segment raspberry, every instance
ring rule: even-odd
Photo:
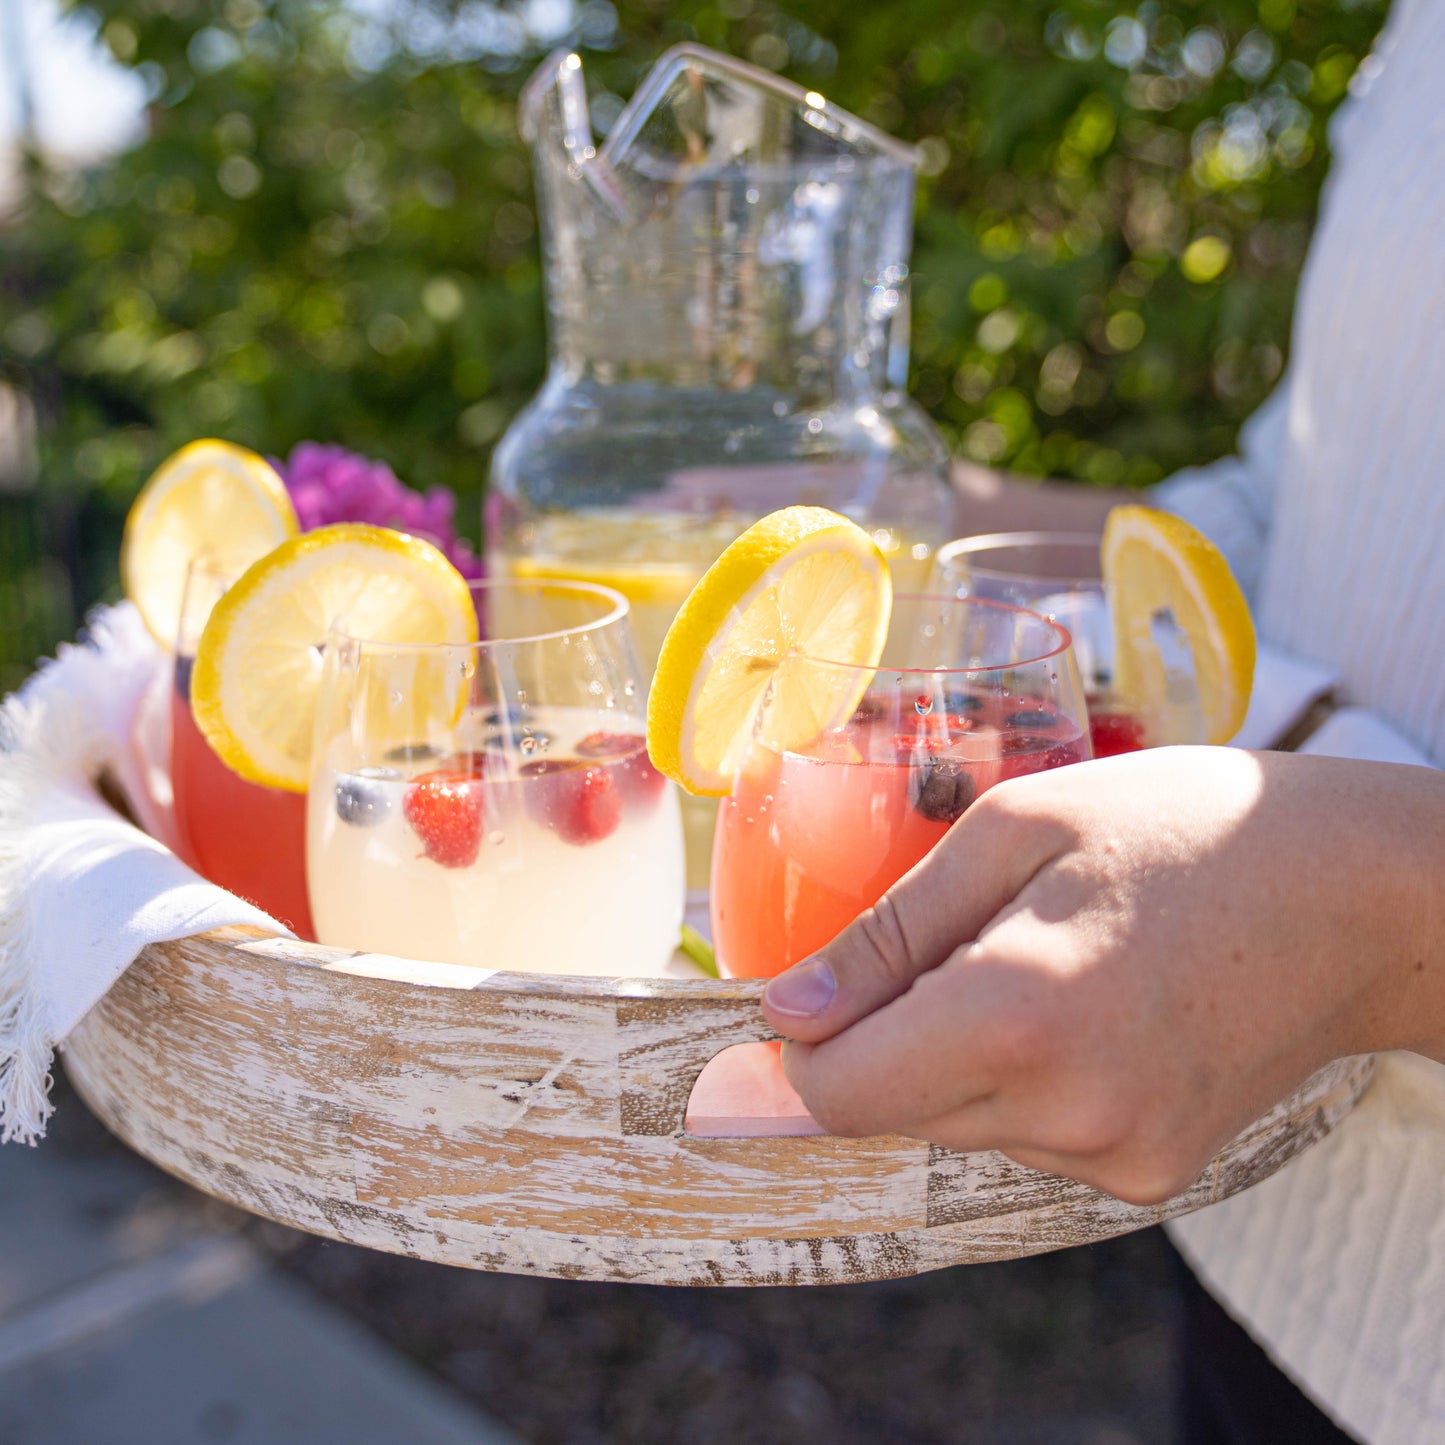
[[[652,764],[646,750],[645,739],[640,735],[598,731],[585,736],[575,746],[575,750],[581,757],[607,759],[625,800],[632,802],[650,802],[661,796],[666,779]]]
[[[538,822],[554,831],[567,843],[582,846],[600,841],[611,835],[620,824],[622,812],[622,792],[614,780],[612,768],[584,765],[559,759],[542,759],[524,764],[518,771],[530,783],[525,792],[528,813]]]
[[[1146,746],[1143,723],[1136,717],[1126,713],[1100,713],[1091,715],[1089,720],[1094,756],[1100,758],[1141,750]]]
[[[483,822],[483,794],[481,782],[470,771],[438,770],[419,775],[407,788],[403,802],[403,814],[421,840],[427,857],[445,867],[466,867],[475,862],[479,852]]]

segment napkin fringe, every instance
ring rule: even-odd
[[[35,954],[31,938],[22,840],[44,791],[95,777],[125,744],[111,731],[116,709],[96,706],[97,697],[118,703],[135,693],[157,651],[133,607],[123,604],[92,613],[78,643],[61,645],[54,660],[46,660],[24,686],[0,705],[0,1142],[37,1143],[54,1108],[49,1097],[54,1048],[32,971]]]

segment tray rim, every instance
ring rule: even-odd
[[[1110,1237],[1194,1210],[1258,1182],[1326,1135],[1359,1101],[1375,1070],[1371,1055],[1333,1062],[1233,1142],[1186,1191],[1157,1206],[1130,1206],[1079,1183],[1032,1172],[997,1154],[960,1154],[893,1136],[853,1141],[832,1136],[703,1138],[684,1134],[686,1098],[706,1059],[732,1044],[770,1036],[756,1005],[763,981],[660,978],[625,980],[498,970],[463,984],[464,966],[430,966],[230,929],[149,947],[74,1033],[65,1054],[80,1097],[129,1146],[187,1182],[252,1212],[323,1236],[467,1267],[578,1278],[676,1284],[842,1283],[912,1274],[959,1263],[1008,1258]],[[372,1010],[471,1036],[495,1016],[515,1054],[517,1022],[542,1017],[561,1034],[539,1033],[538,1062],[591,1039],[596,1057],[563,1066],[594,1121],[584,1129],[558,1111],[501,1128],[457,1110],[456,1089],[477,1090],[470,1069],[496,1070],[489,1039],[410,1073],[404,1048],[377,1073],[374,1036],[366,1039],[366,1068],[334,1094],[296,1083],[295,1052],[327,1053],[327,1038],[274,1035],[234,1010],[246,990],[305,1031],[306,1009],[364,1021]],[[441,1123],[423,1118],[397,1079],[441,1109]],[[658,1182],[677,1193],[672,1214],[646,1196]],[[533,1170],[557,1172],[554,1195],[537,1194]],[[268,1093],[261,1066],[293,1070]],[[185,1063],[193,1094],[166,1078]],[[336,1067],[344,1072],[349,1051],[335,1048]],[[254,1131],[249,1147],[226,1131]],[[541,1062],[512,1072],[532,1079]],[[486,1169],[508,1182],[491,1189]]]

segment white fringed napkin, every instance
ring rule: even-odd
[[[94,613],[83,642],[65,647],[0,708],[0,1142],[37,1142],[53,1109],[48,1099],[53,1051],[148,943],[181,938],[225,925],[246,924],[289,937],[289,931],[259,909],[205,881],[177,859],[161,840],[174,838],[168,782],[151,761],[166,750],[137,744],[137,727],[164,725],[163,689],[169,686],[169,661],[148,634],[133,607],[123,604]],[[132,825],[102,799],[96,785],[102,776],[114,781],[147,831]]]

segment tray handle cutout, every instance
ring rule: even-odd
[[[621,1133],[625,1136],[683,1136],[688,1099],[699,1074],[714,1055],[736,1044],[780,1040],[780,1036],[766,1022],[759,1007],[764,980],[724,980],[682,995],[618,1000]]]

